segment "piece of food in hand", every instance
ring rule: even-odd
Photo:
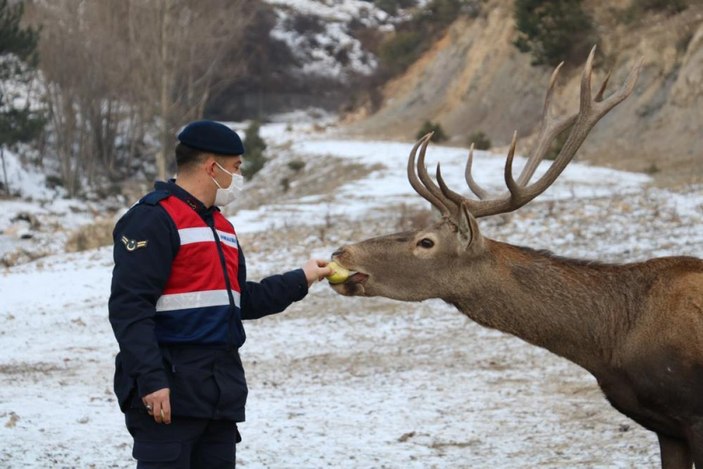
[[[331,269],[332,273],[326,277],[330,284],[338,284],[344,282],[349,276],[350,272],[346,269],[333,261],[326,266]]]

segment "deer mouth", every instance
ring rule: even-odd
[[[347,296],[364,296],[365,292],[365,284],[369,278],[369,274],[359,271],[354,268],[350,268],[342,264],[339,258],[333,258],[333,260],[342,267],[349,270],[348,277],[343,282],[335,284],[330,283],[330,286],[338,293]]]
[[[361,284],[367,281],[369,277],[369,275],[362,272],[350,272],[350,275],[345,282],[342,283],[347,284]]]
[[[331,287],[338,293],[345,296],[366,296],[366,283],[369,278],[369,275],[362,272],[356,272],[352,271],[347,279],[343,282],[339,284],[330,284]]]

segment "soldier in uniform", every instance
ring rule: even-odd
[[[245,341],[244,319],[254,319],[279,312],[305,297],[311,284],[331,274],[326,261],[310,259],[302,268],[266,278],[259,283],[246,281],[246,263],[234,228],[218,209],[236,198],[243,181],[240,171],[244,147],[238,135],[227,126],[213,121],[197,121],[187,125],[179,134],[176,150],[177,179],[156,183],[154,191],[146,195],[119,220],[114,231],[114,267],[109,305],[109,318],[120,349],[116,358],[115,391],[129,431],[134,439],[133,454],[139,468],[235,468],[235,443],[240,440],[236,423],[244,421],[247,386],[238,350]]]

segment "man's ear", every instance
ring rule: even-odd
[[[205,154],[203,161],[203,167],[205,168],[206,174],[210,177],[215,177],[217,169],[215,168],[216,164],[216,160],[213,154]]]

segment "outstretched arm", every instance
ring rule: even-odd
[[[270,276],[258,282],[252,282],[246,281],[246,267],[243,253],[240,246],[239,282],[242,288],[241,319],[256,319],[283,311],[291,304],[302,299],[307,295],[309,287],[315,282],[320,280],[331,273],[327,265],[327,261],[312,259],[306,262],[302,268],[290,271],[283,274]]]

